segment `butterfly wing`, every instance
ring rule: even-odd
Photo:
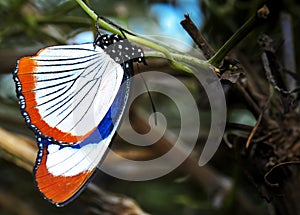
[[[20,59],[14,74],[19,99],[23,115],[28,125],[34,130],[37,135],[59,143],[72,144],[80,142],[92,134],[104,117],[114,100],[121,84],[124,73],[123,68],[117,63],[101,48],[90,43],[90,44],[56,46],[43,49],[34,56]]]
[[[74,199],[82,190],[89,181],[95,170],[99,164],[105,157],[106,152],[111,141],[120,122],[122,114],[123,114],[129,91],[129,80],[125,80],[125,84],[122,84],[120,89],[112,105],[101,122],[91,135],[79,144],[69,146],[56,144],[44,138],[38,138],[39,148],[39,152],[34,171],[36,185],[45,198],[58,206],[64,206]]]
[[[14,79],[16,83],[17,93],[20,102],[21,110],[26,122],[36,132],[39,149],[38,156],[34,170],[35,181],[38,188],[45,198],[58,206],[62,206],[68,203],[79,194],[90,179],[98,165],[104,158],[108,147],[120,122],[122,114],[124,111],[129,91],[129,82],[128,78],[132,73],[132,62],[145,63],[143,51],[139,48],[130,44],[124,43],[123,39],[112,35],[102,40],[108,44],[115,44],[115,46],[103,47],[101,43],[96,46],[90,44],[55,46],[43,49],[34,56],[21,58],[14,73]],[[122,81],[126,84],[121,85]]]

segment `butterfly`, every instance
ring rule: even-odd
[[[133,62],[146,64],[143,50],[117,34],[106,35],[98,35],[93,43],[73,45],[64,45],[48,47],[41,50],[34,56],[24,57],[19,60],[13,75],[16,86],[17,96],[19,100],[21,112],[27,124],[35,133],[39,149],[34,170],[35,183],[45,199],[58,206],[64,206],[76,198],[91,179],[97,167],[105,157],[108,148],[120,123],[128,99],[130,87],[130,79],[133,75]]]

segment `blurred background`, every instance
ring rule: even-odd
[[[122,199],[131,198],[145,211],[150,214],[180,214],[184,215],[203,214],[272,214],[272,208],[260,195],[240,164],[240,153],[223,142],[212,160],[205,167],[198,167],[197,162],[209,130],[210,120],[209,104],[202,89],[192,76],[172,69],[167,62],[161,59],[149,59],[148,66],[141,67],[141,71],[154,70],[169,73],[181,80],[191,92],[199,107],[201,118],[201,130],[198,143],[191,157],[178,168],[165,176],[158,179],[142,182],[135,182],[116,179],[99,171],[92,183],[106,192],[105,196],[112,197],[116,195]],[[17,60],[24,56],[33,55],[41,48],[52,45],[92,42],[95,34],[94,23],[77,4],[75,0],[0,0],[0,129],[13,136],[25,138],[27,142],[35,143],[33,132],[26,125],[20,113],[12,76]],[[266,1],[258,0],[253,1],[243,0],[171,0],[167,1],[153,0],[129,0],[125,1],[87,0],[88,5],[98,14],[110,19],[124,28],[143,35],[159,35],[169,36],[195,48],[193,41],[181,26],[180,21],[184,19],[184,14],[188,14],[212,46],[216,50]],[[140,214],[138,213],[125,213],[125,209],[118,209],[113,204],[106,207],[107,202],[98,200],[96,195],[102,195],[90,188],[83,192],[75,201],[63,208],[58,208],[43,200],[34,184],[30,164],[24,164],[0,146],[0,214],[6,215],[17,214],[98,214]],[[271,4],[269,21],[255,30],[242,41],[231,54],[243,64],[248,66],[259,78],[260,54],[257,40],[259,33],[266,32],[272,35],[279,48],[282,41],[282,34],[280,24],[280,15],[283,11],[289,13],[293,19],[295,54],[299,57],[299,22],[300,6],[295,0],[275,1]],[[117,136],[112,147],[125,156],[146,160],[150,157],[156,157],[164,153],[165,149],[158,147],[140,150],[125,143]],[[228,120],[250,126],[255,125],[255,119],[238,97],[227,99],[228,107]],[[180,121],[176,108],[172,102],[162,95],[154,94],[154,103],[160,111],[169,116],[169,129],[176,135]],[[142,113],[149,117],[152,111],[149,99],[146,95],[138,99],[131,108],[133,114]],[[139,123],[134,119],[133,127],[139,130]],[[229,85],[224,85],[224,90],[228,89]],[[122,125],[123,129],[131,125]],[[147,132],[141,128],[140,133]],[[186,52],[192,51],[185,48]]]

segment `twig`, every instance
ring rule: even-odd
[[[273,85],[275,89],[284,94],[286,94],[287,93],[286,86],[281,75],[282,71],[282,67],[277,58],[275,49],[272,44],[273,42],[271,38],[267,35],[266,34],[262,34],[259,38],[259,44],[262,48],[263,49],[262,58],[263,66],[266,73],[266,76],[269,82],[269,83]]]
[[[270,84],[269,91],[269,96],[265,104],[264,105],[263,109],[259,115],[259,116],[256,123],[249,136],[246,143],[245,147],[248,148],[259,126],[260,125],[266,110],[269,108],[270,102],[273,95],[273,89]]]
[[[185,14],[184,17],[186,18],[179,23],[182,25],[183,29],[184,28],[194,41],[197,46],[202,50],[204,55],[207,60],[211,58],[215,53],[215,52],[213,49],[209,44],[205,38],[198,29],[197,27],[190,18],[188,14]]]
[[[264,69],[266,73],[266,76],[270,84],[279,92],[283,95],[286,96],[294,93],[298,93],[300,91],[300,87],[294,87],[294,88],[290,90],[286,90],[280,87],[277,83],[274,76],[273,76],[271,68],[270,63],[269,61],[266,53],[262,53],[262,58]]]
[[[261,20],[266,19],[269,13],[269,8],[265,5],[257,11],[257,13],[247,20],[245,24],[236,31],[229,39],[217,52],[213,57],[208,60],[208,62],[216,67],[220,66],[221,62],[228,53],[234,47],[243,39],[256,27],[261,23]]]
[[[261,111],[259,107],[253,99],[249,94],[245,88],[242,84],[240,80],[239,82],[236,83],[236,85],[240,93],[242,93],[243,97],[246,101],[248,105],[250,110],[254,115],[254,116],[258,117]]]
[[[282,66],[276,56],[275,50],[272,45],[272,39],[268,37],[269,36],[264,34],[260,36],[259,42],[261,47],[263,48],[263,52],[261,57],[262,59],[263,67],[265,71],[268,82],[280,93],[281,106],[284,114],[295,108],[294,104],[295,97],[291,94],[299,92],[298,91],[298,86],[297,88],[293,87],[293,89],[289,90],[287,89],[292,86],[290,85],[288,86],[287,82],[284,81],[283,75],[286,75],[287,71],[282,68]]]
[[[296,65],[295,58],[294,43],[293,39],[292,22],[292,18],[289,14],[285,13],[281,13],[280,19],[281,21],[281,27],[284,40],[283,49],[284,54],[283,52],[284,68],[290,72],[286,74],[286,85],[288,90],[293,90],[296,86],[296,79],[294,78],[296,74]],[[294,76],[289,74],[289,73],[294,74]]]
[[[248,138],[246,143],[245,148],[248,148],[252,140],[252,139],[256,132],[261,122],[263,114],[264,114],[264,111],[262,111],[259,116],[256,123],[251,132]]]
[[[272,187],[278,187],[279,185],[278,181],[277,183],[273,183],[268,180],[268,176],[276,169],[279,167],[283,166],[292,165],[299,165],[300,163],[300,161],[289,161],[287,162],[283,162],[278,164],[274,166],[264,175],[264,179],[267,184]]]

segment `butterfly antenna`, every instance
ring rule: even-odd
[[[124,39],[128,39],[127,38],[123,30],[125,29],[119,29]]]
[[[156,127],[157,125],[157,118],[156,109],[154,104],[153,99],[150,92],[147,84],[143,76],[140,72],[139,70],[139,66],[137,64],[138,68],[138,73],[140,73],[141,77],[146,89],[151,103],[152,109],[154,113],[154,120]]]
[[[100,19],[111,25],[120,30],[120,31],[124,38],[126,38],[125,34],[124,33],[124,32],[133,36],[136,36],[134,33],[127,30],[126,30],[109,19],[105,17],[101,16],[97,18],[97,20]]]
[[[95,25],[95,26],[97,33],[96,31],[96,36],[94,41],[93,44],[94,48],[95,48],[97,43],[101,36],[99,23],[98,20],[100,19],[98,15]]]

